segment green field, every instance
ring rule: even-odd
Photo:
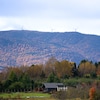
[[[17,93],[0,93],[0,98],[50,98],[50,94],[37,92],[29,93],[19,92],[15,92]]]
[[[0,93],[0,100],[58,100],[53,98],[52,99],[51,94],[45,93],[36,92],[30,93],[28,93],[22,92],[19,92],[15,93]],[[68,100],[82,100],[84,99],[76,98],[74,99],[65,99]],[[89,99],[85,99],[83,100],[87,100]]]

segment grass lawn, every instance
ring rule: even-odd
[[[29,93],[19,92],[15,92],[17,93],[0,93],[0,98],[50,98],[50,94],[37,92]]]
[[[33,92],[33,93],[24,93],[24,92],[19,92],[19,93],[17,92],[17,93],[0,93],[0,100],[3,98],[9,98],[9,100],[12,100],[13,99],[13,100],[56,100],[57,99],[51,98],[51,95],[47,93]],[[79,98],[76,98],[76,99],[66,99],[66,100],[83,100]],[[13,98],[16,98],[16,99],[13,99]],[[21,99],[18,99],[18,98],[21,98]],[[12,99],[11,99],[12,98]],[[87,100],[87,99],[86,99]]]

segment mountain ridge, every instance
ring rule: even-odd
[[[90,35],[84,34],[77,32],[41,32],[37,31],[19,30],[11,30],[9,31],[0,31],[0,55],[1,53],[0,60],[0,66],[12,66],[29,65],[43,63],[49,58],[53,56],[59,60],[66,60],[73,61],[77,63],[79,63],[81,60],[86,59],[94,61],[100,61],[100,46],[99,42],[100,40],[100,36],[94,35]]]

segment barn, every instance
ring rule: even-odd
[[[63,83],[43,83],[43,86],[42,87],[44,92],[48,92],[59,91],[66,91],[67,89],[66,85],[65,87]]]

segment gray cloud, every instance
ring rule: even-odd
[[[100,1],[96,0],[95,1],[94,3],[94,0],[80,0],[82,1],[78,0],[0,0],[0,16],[29,16],[38,17],[42,16],[45,17],[49,17],[54,18],[52,17],[65,18],[80,18],[78,17],[83,18],[100,18],[100,6],[99,8]]]

